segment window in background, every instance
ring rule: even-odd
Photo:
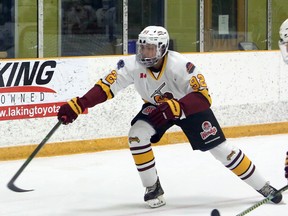
[[[164,26],[164,11],[165,9],[164,4],[164,0],[140,0],[138,1],[128,1],[128,40],[129,38],[128,45],[128,53],[135,53],[136,51],[136,41],[138,37],[138,34],[146,27],[150,25],[155,25]]]
[[[0,58],[14,58],[15,56],[15,51],[14,36],[15,38],[14,31],[15,27],[14,14],[15,14],[14,9],[14,1],[8,0],[3,0],[1,1],[0,2]]]
[[[287,19],[288,17],[288,11],[285,5],[287,5],[287,0],[279,0],[275,1],[272,1],[272,49],[276,49],[277,50],[279,49],[278,45],[279,37],[279,29],[283,21]]]
[[[169,32],[170,40],[170,48],[179,52],[188,52],[199,51],[199,31],[200,27],[199,26],[199,0],[170,0],[166,1],[165,21],[166,27]]]
[[[80,56],[122,54],[123,46],[122,36],[123,12],[123,0],[78,0],[71,2],[71,0],[62,0],[61,3],[62,12],[61,31],[61,56]],[[153,0],[142,0],[138,1],[128,1],[128,53],[135,53],[136,49],[136,40],[141,30],[149,25],[164,25],[164,0],[155,1]]]
[[[204,19],[205,27],[204,51],[215,51],[238,50],[239,48],[239,43],[246,41],[245,34],[245,23],[246,21],[245,0],[207,0],[204,7],[205,11]]]
[[[16,7],[15,14],[15,39],[16,37],[15,44],[15,58],[37,58],[39,53],[38,34],[39,33],[38,28],[38,2],[34,0],[26,0],[24,1],[15,1],[15,9]]]
[[[154,0],[142,0],[138,1],[128,1],[128,27],[129,39],[134,39],[138,38],[138,34],[141,33],[139,32],[149,25],[158,25],[163,26],[164,24],[164,0],[152,1]]]
[[[83,56],[98,55],[121,54],[122,50],[121,37],[122,39],[122,1],[110,0],[80,0],[76,1],[62,0],[61,3],[62,12],[61,33],[61,56]]]
[[[170,48],[182,52],[199,52],[199,42],[201,42],[201,51],[216,51],[258,49],[262,50],[273,49],[278,49],[279,29],[280,24],[288,17],[288,13],[284,6],[287,0],[209,0],[171,0],[167,1],[161,0],[139,0],[135,1],[128,1],[128,53],[136,53],[136,40],[140,31],[148,25],[162,25],[168,29],[170,36]],[[56,0],[42,1],[28,0],[23,1],[7,0],[0,0],[0,58],[6,57],[11,58],[38,58],[40,51],[44,51],[44,57],[69,56],[113,55],[123,53],[123,0]],[[44,13],[41,12],[40,2],[44,4]],[[40,12],[44,16],[39,16]],[[42,24],[43,29],[39,29]],[[199,29],[203,27],[204,21],[204,29]]]
[[[268,21],[267,12],[267,1],[269,0],[250,0],[248,1],[247,2],[247,18],[248,16],[247,23],[247,41],[249,41],[255,43],[257,47],[261,50],[266,50],[267,48],[267,19]]]

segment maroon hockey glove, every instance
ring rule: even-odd
[[[288,181],[288,150],[286,154],[285,167],[285,179],[286,177]]]
[[[159,128],[167,123],[171,120],[175,120],[180,118],[182,114],[182,109],[180,103],[175,99],[171,99],[161,104],[148,115],[150,122],[154,128]]]
[[[85,109],[81,103],[78,97],[72,99],[65,104],[61,106],[58,112],[57,116],[59,121],[62,121],[63,124],[67,124],[71,123],[77,118],[79,114],[83,113],[83,112]]]

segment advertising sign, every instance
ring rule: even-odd
[[[81,59],[48,60],[42,59],[44,60],[10,61],[0,61],[0,120],[7,120],[56,116],[60,106],[68,100],[81,94],[82,94],[80,86],[87,86],[88,80],[88,75],[81,68]]]

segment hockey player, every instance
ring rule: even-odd
[[[144,199],[152,209],[166,204],[155,164],[155,160],[151,143],[156,143],[171,126],[176,125],[180,127],[189,140],[193,150],[208,151],[227,168],[229,169],[241,179],[265,197],[276,191],[258,171],[252,161],[237,147],[232,145],[226,140],[221,128],[210,107],[211,101],[204,75],[199,70],[193,63],[178,52],[168,50],[169,36],[165,28],[158,26],[147,26],[139,35],[137,43],[137,54],[125,57],[118,62],[114,70],[101,79],[82,97],[76,97],[60,107],[57,118],[65,124],[71,123],[86,109],[94,106],[114,97],[119,91],[133,84],[145,103],[132,121],[129,133],[129,146],[143,185],[146,189]],[[275,203],[279,203],[283,196],[279,194],[271,200]]]
[[[283,59],[286,64],[288,64],[288,19],[286,19],[281,25],[280,27],[279,34],[280,35],[279,46]],[[288,150],[286,154],[285,167],[285,176],[287,179],[288,181]]]
[[[279,46],[283,59],[286,64],[288,64],[288,19],[287,19],[281,24],[279,32],[280,35]]]

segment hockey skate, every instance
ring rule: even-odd
[[[257,191],[265,197],[269,197],[267,196],[272,195],[277,191],[274,187],[271,186],[269,182],[268,182],[259,190]],[[276,204],[280,203],[282,199],[282,195],[281,193],[277,195],[272,199],[271,200],[272,202]]]
[[[164,192],[162,188],[160,183],[159,178],[158,178],[156,182],[153,186],[149,187],[147,187],[145,193],[144,197],[144,201],[152,208],[156,208],[162,206],[166,204],[166,202],[163,196]]]

